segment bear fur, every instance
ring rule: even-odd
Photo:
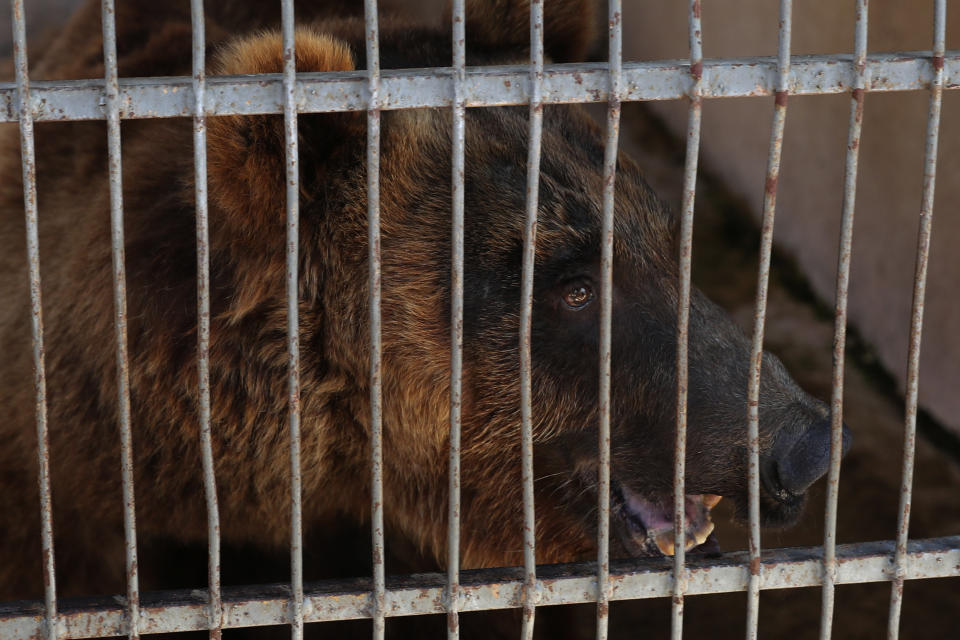
[[[55,546],[60,594],[123,589],[123,531],[105,123],[101,121],[36,124],[37,184]],[[285,177],[282,115],[208,117],[212,435],[222,533],[225,543],[285,549],[290,537],[290,502],[285,269]],[[449,443],[451,110],[389,110],[382,114],[381,168],[384,502],[388,526],[440,561],[445,557]],[[122,127],[128,333],[137,527],[139,539],[207,540],[198,416],[196,252],[191,120],[124,120]],[[299,299],[304,527],[307,537],[337,521],[366,522],[370,511],[370,415],[365,113],[299,115],[300,189]],[[597,458],[597,390],[603,133],[578,106],[548,105],[544,111],[532,348],[538,562],[578,559],[594,550]],[[527,107],[467,109],[461,555],[464,568],[521,563],[523,490],[520,479],[519,324],[520,272],[526,188]],[[647,552],[629,516],[630,494],[657,505],[672,504],[678,220],[652,193],[629,158],[620,156],[616,187],[612,407],[615,555]],[[0,532],[0,597],[36,598],[42,595],[34,390],[19,141],[16,124],[0,130],[0,354]],[[695,292],[691,320],[687,492],[730,496],[742,511],[746,502],[745,418],[749,344],[727,317]],[[121,77],[190,75],[191,39],[187,1],[117,3],[118,52]],[[206,16],[210,74],[280,73],[282,60],[276,3],[211,2]],[[351,3],[298,5],[297,71],[364,70],[364,26]],[[513,64],[528,61],[528,4],[523,0],[470,0],[468,4],[468,65]],[[825,420],[826,408],[799,390],[774,357],[765,356],[760,413],[764,461]],[[103,77],[99,3],[90,1],[35,61],[31,77],[50,80]],[[450,66],[450,33],[386,18],[380,26],[383,68]],[[591,39],[592,2],[575,0],[547,7],[546,48],[555,61],[582,60]],[[773,481],[762,495],[765,518],[772,524],[791,522],[802,507],[802,494],[778,499]]]

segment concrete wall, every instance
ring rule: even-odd
[[[860,154],[849,306],[850,323],[872,344],[881,362],[904,387],[929,92],[867,94]],[[775,242],[795,257],[819,297],[832,305],[834,298],[845,152],[850,100],[849,95],[794,97],[789,102],[776,216]],[[944,93],[933,229],[921,362],[920,399],[922,407],[960,435],[960,261],[955,245],[960,243],[960,91]],[[770,99],[707,100],[704,107],[701,164],[719,176],[748,202],[759,220],[773,105]],[[777,48],[778,3],[762,0],[730,0],[702,3],[704,56],[708,57],[775,56]],[[688,58],[686,3],[669,0],[625,0],[625,59]],[[803,0],[794,3],[792,54],[853,52],[854,3],[831,0]],[[869,4],[869,52],[931,49],[933,1],[875,0]],[[686,103],[670,102],[654,106],[678,134],[686,129]],[[960,7],[949,7],[947,49],[960,47]]]

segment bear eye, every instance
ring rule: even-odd
[[[594,298],[594,292],[591,286],[587,283],[581,281],[577,281],[566,286],[563,295],[563,301],[571,310],[581,310],[590,304]]]

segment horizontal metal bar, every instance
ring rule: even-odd
[[[141,630],[143,634],[203,630],[209,623],[206,590],[188,590],[141,595]],[[224,627],[238,627],[289,624],[289,585],[224,588],[223,592]],[[305,623],[370,618],[372,609],[369,578],[306,584]],[[462,571],[460,589],[460,612],[522,607],[524,576],[522,567]],[[616,561],[610,564],[611,601],[670,596],[672,592],[672,559],[666,558]],[[60,623],[64,638],[86,638],[125,634],[124,607],[114,598],[62,600]],[[822,578],[822,547],[765,550],[762,559],[763,589],[820,586]],[[443,598],[447,582],[446,575],[437,573],[392,578],[387,581],[386,616],[441,614],[446,611]],[[597,593],[595,562],[538,567],[539,606],[596,602]],[[747,589],[749,553],[736,551],[716,558],[688,557],[687,595],[742,591]],[[893,580],[894,540],[838,545],[836,585]],[[960,577],[960,536],[909,541],[905,579]],[[27,640],[37,637],[43,627],[44,610],[42,601],[0,604],[0,637],[11,640]]]
[[[169,77],[120,79],[120,112],[123,119],[193,116],[195,110],[191,77]],[[205,102],[208,115],[283,113],[282,74],[207,78]],[[31,106],[36,121],[94,120],[106,118],[103,80],[32,81]],[[704,60],[702,94],[705,98],[773,95],[777,85],[777,61],[776,57]],[[381,80],[379,100],[382,109],[397,109],[452,106],[454,101],[450,67],[412,70],[383,70]],[[298,112],[366,110],[369,96],[367,72],[299,73],[295,96]],[[623,62],[622,77],[622,99],[626,101],[678,99],[687,96],[691,81],[688,62],[684,61]],[[469,67],[463,85],[466,106],[497,106],[529,103],[531,92],[529,66]],[[602,102],[608,101],[608,71],[606,63],[545,65],[543,79],[543,103]],[[935,73],[928,52],[873,54],[866,59],[866,92],[922,90],[930,87]],[[832,94],[853,90],[857,78],[851,55],[798,56],[792,59],[788,93],[795,95]],[[16,84],[0,82],[0,123],[17,121]],[[944,89],[960,89],[960,51],[948,51],[945,57]]]

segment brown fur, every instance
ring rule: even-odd
[[[122,589],[122,532],[105,130],[102,122],[37,125],[36,142],[54,514],[62,593]],[[283,122],[281,116],[209,118],[212,431],[223,536],[227,542],[282,548],[289,540],[289,455],[287,389]],[[448,110],[384,112],[381,156],[383,287],[385,507],[388,524],[438,559],[445,556],[449,404],[450,114]],[[124,121],[122,134],[131,392],[138,532],[142,539],[206,540],[197,415],[195,241],[190,122]],[[369,355],[364,114],[300,115],[300,318],[304,524],[308,535],[341,518],[363,523],[369,511]],[[525,195],[526,108],[467,110],[467,305],[464,379],[462,563],[466,567],[519,563],[522,549],[518,366],[519,248]],[[576,107],[555,107],[545,115],[534,335],[538,562],[572,560],[593,547],[596,457],[596,306],[575,316],[555,306],[570,268],[597,278],[602,134]],[[619,483],[660,498],[669,493],[672,433],[672,337],[676,299],[675,220],[647,188],[633,163],[624,156],[618,173],[616,235],[615,351],[614,466]],[[0,520],[5,548],[19,551],[0,562],[0,595],[37,598],[40,580],[33,397],[17,129],[7,125],[0,134],[0,231],[0,345],[7,361],[0,368],[0,403],[8,413],[0,428]],[[702,362],[708,384],[692,383],[688,491],[744,497],[746,472],[742,451],[746,340],[703,298],[695,296],[691,361]],[[187,7],[146,1],[120,3],[117,17],[121,75],[189,74],[189,25]],[[217,73],[277,73],[283,68],[279,37],[255,3],[223,2],[210,10],[207,31]],[[297,35],[297,67],[301,72],[363,69],[363,24],[358,18],[315,19],[324,9],[310,4]],[[519,62],[526,56],[522,24],[528,4],[468,2],[477,46],[470,49],[470,64]],[[98,3],[90,2],[35,66],[46,79],[100,75]],[[450,60],[449,36],[385,19],[382,29],[383,67],[442,66]],[[782,425],[823,416],[823,409],[796,389],[777,362],[765,360],[763,430],[765,448]],[[557,57],[582,53],[588,39],[588,3],[577,1],[548,10],[547,49]]]
[[[481,46],[502,48],[508,46],[522,48],[528,48],[530,41],[530,0],[465,0],[465,10],[467,15],[466,30],[466,41]],[[589,0],[569,0],[562,2],[546,3],[544,7],[544,46],[555,61],[560,62],[578,61],[582,59],[595,39],[594,17],[594,3]],[[443,24],[450,24],[451,16],[450,3],[445,5]]]

